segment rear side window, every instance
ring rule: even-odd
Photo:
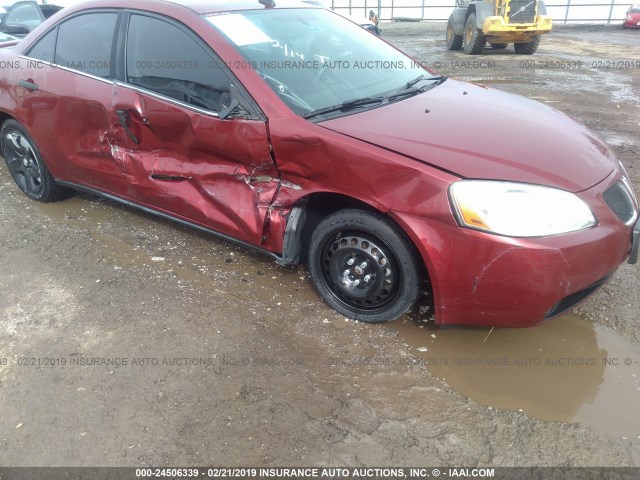
[[[40,39],[37,42],[30,50],[28,54],[30,57],[47,62],[53,62],[54,60],[56,40],[57,29],[54,29],[46,34]]]
[[[117,13],[92,13],[78,16],[61,24],[59,28],[55,56],[55,63],[61,66],[87,73],[98,77],[109,78],[111,69],[111,58],[112,46],[118,15]]]
[[[212,111],[220,111],[229,101],[231,81],[221,69],[213,54],[189,33],[174,25],[159,19],[140,15],[132,15],[129,26],[126,50],[127,82],[131,84],[196,107]]]

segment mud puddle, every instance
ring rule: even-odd
[[[425,364],[434,375],[445,380],[450,387],[484,405],[523,413],[544,420],[585,423],[612,434],[633,438],[640,436],[640,417],[633,407],[640,404],[640,348],[625,341],[614,332],[573,316],[565,316],[534,328],[526,329],[439,328],[408,320],[392,323],[420,362]],[[164,241],[152,240],[150,244],[136,244],[135,238],[122,231],[122,217],[127,216],[127,226],[149,230],[146,217],[139,217],[116,205],[91,196],[79,196],[62,202],[29,207],[55,222],[62,222],[85,229],[95,242],[93,247],[118,270],[150,266],[184,280],[191,286],[197,285],[224,295],[236,297],[255,307],[264,307],[263,312],[292,305],[317,304],[317,298],[300,272],[280,270],[269,261],[263,263],[242,255],[236,256],[225,248],[212,255],[213,239],[202,243],[199,235],[184,240],[192,246],[178,248],[180,233],[165,229],[161,222],[152,225],[151,230],[161,232]],[[274,283],[295,288],[295,293],[279,295]],[[240,285],[250,285],[251,299],[237,294]],[[337,321],[337,327],[348,327],[352,322]],[[162,247],[163,257],[155,257],[157,247]],[[152,239],[156,233],[148,232]]]
[[[640,438],[640,417],[637,410],[640,403],[640,347],[627,342],[614,332],[574,316],[566,315],[536,327],[525,329],[453,328],[443,329],[430,325],[421,327],[412,321],[398,322],[394,326],[420,362],[455,390],[486,406],[519,412],[542,420],[585,423],[608,433],[628,438]]]

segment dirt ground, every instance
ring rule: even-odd
[[[571,314],[530,330],[440,329],[426,322],[430,312],[420,311],[388,325],[369,325],[345,320],[323,304],[312,289],[305,269],[280,268],[266,258],[219,240],[84,193],[57,204],[41,205],[30,201],[15,188],[3,163],[0,173],[0,466],[148,466],[152,465],[283,466],[640,466],[640,337],[640,276],[638,266],[622,265],[610,283]],[[474,57],[444,49],[444,24],[384,24],[383,36],[421,60],[450,75],[547,102],[589,126],[614,148],[640,193],[640,63],[640,33],[609,27],[558,28],[543,40],[538,54],[530,57],[516,56],[511,48]],[[487,365],[485,360],[498,358],[503,362]]]

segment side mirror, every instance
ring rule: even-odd
[[[245,109],[241,103],[242,95],[239,89],[233,84],[231,84],[229,93],[232,99],[227,107],[219,112],[219,117],[221,120],[225,120],[228,118],[234,118],[241,117],[246,118],[251,117],[251,114]]]
[[[26,35],[30,33],[30,30],[28,26],[23,24],[5,24],[3,31],[3,33],[17,36],[22,35]]]
[[[226,119],[238,108],[240,104],[239,104],[238,100],[234,99],[232,99],[229,105],[224,109],[219,112],[219,117],[222,121]]]

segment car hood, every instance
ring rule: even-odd
[[[566,115],[541,103],[526,98],[481,86],[449,79],[441,85],[417,96],[379,108],[322,122],[321,126],[428,164],[465,178],[492,179],[542,184],[576,192],[589,188],[607,177],[615,168],[616,158],[609,148],[592,132]]]

